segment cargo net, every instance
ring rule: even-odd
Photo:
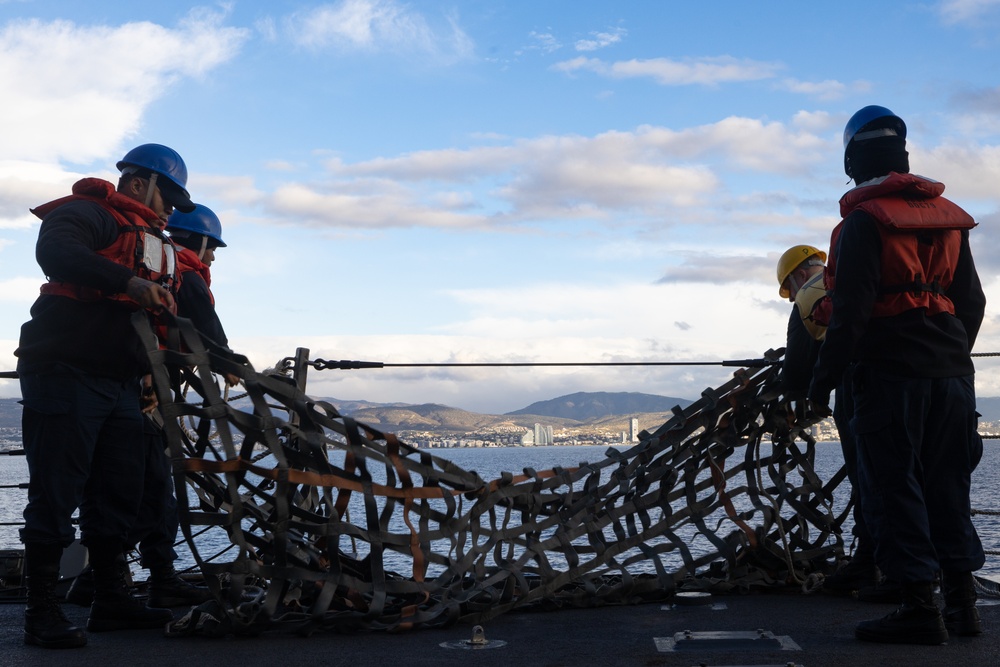
[[[222,350],[207,350],[188,320],[176,320],[169,329],[177,349],[160,349],[149,327],[138,317],[135,324],[147,341],[172,461],[183,535],[215,598],[168,627],[168,635],[371,630],[397,630],[484,621],[508,611],[671,601],[679,592],[811,591],[845,554],[841,528],[852,506],[842,490],[835,494],[845,471],[824,482],[814,473],[815,440],[795,425],[778,399],[776,351],[759,368],[739,368],[728,383],[710,390],[627,449],[613,448],[576,467],[506,473],[489,480],[342,414],[331,404],[310,398],[280,371],[256,373],[245,359]],[[242,378],[250,408],[238,409],[221,394],[213,374],[230,373]],[[202,554],[207,535],[228,545],[222,553]],[[185,398],[170,398],[178,376],[189,389]]]

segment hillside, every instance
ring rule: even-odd
[[[499,419],[495,416],[478,414],[438,404],[375,406],[352,409],[348,407],[346,402],[339,402],[332,398],[331,402],[342,412],[362,422],[383,430],[437,430],[457,432],[469,432],[492,425]]]
[[[505,414],[510,415],[534,415],[572,419],[578,421],[585,421],[613,415],[627,415],[639,413],[669,412],[673,407],[679,405],[683,408],[691,404],[690,400],[633,392],[579,392],[573,394],[534,403],[522,409]]]
[[[396,431],[419,430],[459,434],[515,426],[531,429],[539,420],[556,428],[575,430],[586,427],[611,431],[628,430],[628,418],[642,416],[642,428],[661,423],[669,417],[672,408],[677,405],[686,406],[692,402],[683,399],[630,392],[579,392],[573,394],[534,403],[522,409],[500,415],[479,414],[437,404],[411,405],[379,405],[328,399],[342,412],[382,430]]]
[[[686,407],[692,402],[678,398],[629,392],[579,392],[545,401],[536,402],[519,410],[500,415],[480,414],[438,404],[381,404],[360,400],[322,399],[331,403],[344,414],[384,431],[418,430],[445,433],[465,433],[514,426],[529,428],[541,421],[556,428],[575,430],[586,427],[614,432],[627,430],[630,417],[640,418],[640,428],[654,428],[669,419],[674,406]],[[20,429],[21,409],[17,398],[0,399],[0,429]],[[984,422],[1000,422],[1000,397],[980,397],[978,401],[978,408]]]
[[[380,404],[360,400],[322,399],[332,404],[343,414],[381,430],[393,432],[411,430],[459,434],[515,426],[531,429],[536,422],[542,421],[556,428],[576,429],[587,426],[618,431],[628,430],[628,418],[642,415],[641,424],[645,428],[669,418],[671,408],[676,405],[687,406],[691,401],[647,394],[599,392],[591,393],[581,392],[531,404],[520,410],[501,415],[479,414],[439,404]],[[19,428],[21,408],[16,399],[0,399],[0,427]]]
[[[372,405],[351,410],[345,403],[332,398],[331,402],[345,414],[382,430],[391,431],[414,430],[458,434],[517,426],[531,429],[539,419],[556,428],[576,428],[590,423],[594,420],[577,419],[534,413],[495,415],[475,413],[436,404],[397,406],[399,405],[383,406]]]

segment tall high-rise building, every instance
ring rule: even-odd
[[[631,442],[639,442],[639,423],[637,418],[631,418],[630,421],[629,433],[629,437]]]
[[[534,423],[534,444],[538,446],[553,444],[553,430],[551,426],[552,425],[544,426],[538,423]]]

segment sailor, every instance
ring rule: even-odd
[[[174,566],[178,556],[175,550],[179,521],[170,463],[165,453],[165,435],[161,424],[153,418],[144,421],[144,442],[147,450],[143,497],[138,516],[127,541],[127,550],[138,547],[141,567],[149,570],[148,588],[150,605],[160,607],[193,606],[210,599],[211,593],[204,587],[194,585],[181,577]],[[166,229],[176,248],[177,277],[180,285],[177,291],[177,315],[191,319],[208,344],[228,347],[228,340],[215,309],[215,299],[210,289],[211,279],[210,265],[214,262],[216,248],[226,246],[221,237],[222,229],[220,220],[212,210],[202,204],[195,204],[192,211],[174,211],[168,219]],[[90,605],[93,595],[92,577],[89,569],[75,579],[66,596],[67,601],[75,604]],[[237,385],[240,378],[227,373],[224,378],[229,386]]]
[[[809,389],[810,408],[817,415],[829,414],[829,397],[850,364],[854,363],[854,416],[851,429],[857,441],[862,508],[874,537],[876,564],[901,582],[902,605],[888,617],[859,623],[854,634],[861,640],[896,643],[939,644],[956,635],[980,634],[973,573],[984,564],[984,552],[970,516],[970,479],[983,451],[978,433],[971,352],[982,321],[986,301],[969,247],[969,231],[976,224],[969,214],[942,196],[944,184],[909,173],[905,122],[884,106],[868,106],[853,114],[844,131],[845,172],[857,184],[840,199],[842,221],[833,232],[826,275],[827,287],[832,289],[832,315]],[[943,617],[933,598],[933,581],[940,570],[945,606]]]
[[[826,253],[811,245],[796,245],[785,251],[778,260],[777,269],[780,296],[794,303],[787,327],[786,347],[782,368],[782,382],[785,399],[797,407],[799,416],[803,416],[806,396],[822,340],[825,336],[829,318],[830,302],[824,282]],[[823,590],[835,594],[856,595],[861,599],[883,602],[885,597],[898,602],[898,587],[893,591],[888,583],[879,584],[879,576],[874,557],[874,544],[861,509],[858,488],[856,445],[850,429],[853,407],[849,381],[850,369],[846,369],[844,383],[837,385],[833,417],[839,433],[842,451],[852,491],[854,527],[852,531],[857,543],[851,560],[823,581]]]
[[[215,259],[216,250],[227,245],[222,239],[222,224],[217,215],[209,208],[201,204],[195,204],[194,210],[189,212],[176,211],[171,215],[166,229],[175,245],[179,246],[178,259],[178,271],[183,278],[178,296],[178,314],[191,320],[209,346],[216,346],[228,349],[228,339],[215,307],[215,299],[211,289],[211,266]],[[228,373],[225,378],[229,386],[235,386],[240,378]]]
[[[32,212],[42,219],[35,256],[47,279],[22,328],[17,355],[22,398],[22,431],[30,478],[21,539],[25,546],[26,600],[24,642],[48,648],[85,646],[86,634],[67,620],[54,597],[62,551],[76,537],[70,516],[79,507],[81,542],[88,550],[96,587],[87,627],[90,631],[161,627],[172,619],[170,610],[150,608],[132,598],[126,585],[125,540],[139,509],[145,460],[142,447],[136,446],[142,436],[141,393],[147,392],[146,409],[156,405],[140,381],[149,371],[147,356],[130,319],[143,308],[151,315],[175,307],[174,247],[162,232],[172,211],[194,209],[186,189],[187,167],[176,151],[160,144],[144,144],[129,151],[117,165],[121,174],[117,186],[99,178],[84,178],[73,185],[72,195],[38,206]]]
[[[130,546],[138,544],[142,567],[150,570],[149,599],[151,605],[166,607],[197,605],[211,596],[206,588],[193,585],[179,577],[174,567],[177,555],[173,548],[178,531],[178,513],[169,461],[165,453],[165,441],[162,429],[150,422],[146,429],[147,461],[144,500],[129,540]],[[228,340],[215,309],[215,300],[210,288],[211,278],[210,265],[214,262],[216,248],[226,246],[221,237],[222,227],[217,215],[204,205],[196,204],[191,211],[174,211],[168,220],[166,229],[177,248],[177,271],[181,279],[177,297],[177,315],[191,319],[208,344],[228,348]],[[230,387],[239,383],[239,377],[226,373],[225,380]]]

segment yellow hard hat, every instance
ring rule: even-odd
[[[796,245],[785,251],[779,259],[777,266],[777,278],[779,285],[779,295],[783,298],[790,298],[790,293],[784,286],[784,282],[793,271],[804,261],[813,256],[818,256],[821,261],[825,263],[827,257],[826,253],[810,245]]]

